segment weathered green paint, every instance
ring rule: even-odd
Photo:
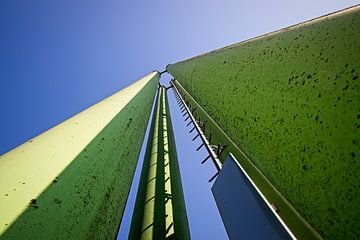
[[[166,101],[167,121],[168,136],[170,164],[171,179],[172,195],[173,203],[172,203],[175,233],[175,239],[183,239],[185,240],[190,239],[190,234],[189,229],[186,209],[184,197],[183,193],[181,177],[177,155],[175,140],[173,130],[170,113],[168,98],[165,92]]]
[[[27,207],[20,214],[6,229],[0,237],[2,239],[111,239],[116,236],[127,197],[146,128],[147,120],[150,114],[153,99],[160,75],[156,73],[152,73],[140,81],[117,93],[60,125],[38,137],[33,139],[29,144],[3,156],[1,160],[8,160],[8,165],[1,165],[0,175],[4,173],[14,164],[18,163],[18,169],[22,171],[21,157],[24,152],[35,152],[41,159],[29,157],[28,161],[42,161],[42,165],[37,166],[35,171],[26,174],[38,180],[32,182],[30,177],[23,185],[29,187],[23,190],[25,195],[39,184],[48,183],[47,187],[43,189],[39,195],[33,194],[26,202]],[[52,158],[63,158],[68,157],[68,151],[79,150],[79,154],[69,161],[69,165],[63,165],[63,170],[51,178],[40,176],[38,170],[51,171],[57,162],[52,162]],[[61,136],[66,133],[73,134],[68,141],[73,138],[72,148],[67,148]],[[47,144],[52,148],[60,148],[58,155],[49,155],[41,152],[46,148]],[[7,185],[12,186],[21,180],[22,173],[10,182],[1,182],[1,190]],[[96,131],[90,128],[92,123],[100,124]],[[11,197],[12,192],[1,192],[2,196]],[[90,132],[89,138],[81,138]],[[45,139],[44,144],[40,145],[41,138]],[[80,140],[87,144],[82,148]],[[6,199],[1,198],[1,203],[6,203]],[[82,130],[72,129],[73,125]],[[12,205],[8,205],[10,213]],[[107,116],[112,111],[114,115]],[[14,170],[13,175],[18,174]],[[109,122],[105,118],[109,117]],[[18,206],[14,202],[14,207]],[[135,90],[134,86],[138,86]],[[71,124],[67,124],[70,120]]]
[[[266,198],[268,202],[276,204],[277,208],[282,210],[278,212],[278,214],[291,230],[294,235],[299,239],[320,239],[320,237],[294,209],[291,205],[260,171],[256,166],[232,140],[228,136],[206,112],[177,81],[173,81],[174,86],[178,89],[179,92],[192,108],[196,108],[196,119],[206,123],[204,134],[209,138],[211,132],[211,140],[210,144],[217,145],[218,143],[227,145],[226,147],[220,156],[220,160],[224,162],[226,157],[231,153],[235,156],[252,180],[261,191]]]
[[[129,239],[190,239],[185,205],[184,201],[175,145],[166,94],[166,89],[162,87],[158,89],[158,96],[156,100],[154,114],[150,130],[150,135],[145,154],[137,196],[129,235]]]
[[[360,162],[356,160],[360,154],[360,94],[359,85],[360,63],[360,6],[349,9],[285,29],[168,66],[167,71],[172,74],[247,156],[253,161],[260,170],[322,237],[328,239],[353,239],[360,235],[360,229],[357,225],[360,213],[359,202]]]

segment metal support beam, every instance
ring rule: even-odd
[[[175,145],[170,117],[170,113],[168,110],[167,95],[164,87],[159,88],[157,100],[157,105],[153,122],[151,129],[152,140],[148,143],[141,176],[135,207],[133,215],[129,239],[190,239],[189,232],[179,170],[177,160]]]
[[[146,124],[151,111],[152,103],[149,99],[153,99],[156,91],[158,81],[160,76],[157,72],[153,72],[131,85],[25,143],[0,157],[0,239],[52,239],[56,238],[67,239],[82,239],[95,238],[114,239],[117,233],[138,158],[146,128]]]

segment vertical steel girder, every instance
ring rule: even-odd
[[[160,87],[157,94],[153,119],[151,125],[150,133],[144,160],[138,192],[130,230],[129,239],[190,239],[188,224],[185,207],[175,145],[167,99],[166,88]]]
[[[116,236],[142,144],[143,139],[146,129],[146,123],[151,111],[152,103],[149,99],[153,100],[160,75],[158,72],[153,72],[131,85],[25,143],[0,157],[0,239],[55,239],[87,239],[91,238],[102,239],[110,239]]]

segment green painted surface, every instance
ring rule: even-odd
[[[226,144],[226,147],[220,156],[220,160],[223,162],[230,152],[233,154],[262,193],[271,204],[275,204],[279,210],[278,214],[291,230],[294,235],[299,239],[320,239],[320,237],[298,214],[288,202],[259,170],[255,165],[244,153],[227,135],[205,111],[189,94],[176,80],[173,83],[176,87],[184,99],[191,108],[196,108],[195,115],[196,115],[196,119],[206,123],[206,127],[204,132],[208,139],[211,133],[211,140],[210,144],[214,145],[221,144]]]
[[[146,128],[147,120],[150,114],[152,102],[160,75],[156,74],[144,87],[86,147],[80,153],[36,200],[31,202],[29,206],[5,232],[0,237],[2,239],[112,239],[116,236],[127,197]]]
[[[360,235],[360,229],[357,225],[360,213],[359,179],[360,175],[358,158],[360,154],[360,94],[359,85],[360,63],[360,11],[358,6],[347,10],[254,39],[171,65],[167,69],[184,87],[226,133],[246,154],[272,183],[291,203],[304,218],[326,239],[353,239]]]
[[[129,235],[129,239],[190,239],[185,204],[183,196],[181,181],[176,151],[175,141],[173,135],[171,122],[165,88],[160,88],[158,96],[156,100],[154,114],[150,129],[149,140],[147,144],[136,201]],[[171,193],[173,224],[174,235],[166,237],[166,229],[170,227],[166,225],[166,214],[165,174],[165,154],[169,155],[171,182]],[[147,193],[152,190],[148,188],[153,186],[153,181],[156,181],[156,193],[154,198],[146,199]],[[144,228],[143,224],[145,218],[149,218],[153,219],[153,223]],[[155,211],[150,210],[148,205],[151,200],[155,200]],[[168,142],[168,152],[164,152],[164,137],[167,136]],[[153,159],[154,153],[153,146],[157,147],[156,156],[157,160],[155,165]],[[152,167],[156,167],[156,177],[149,177],[154,172]],[[164,129],[167,129],[167,134],[164,134]],[[164,100],[166,104],[162,104]],[[166,123],[166,128],[163,127]]]
[[[155,105],[152,118],[149,134],[148,141],[146,147],[144,159],[138,188],[135,204],[134,210],[131,222],[131,226],[128,239],[140,239],[143,221],[145,205],[145,200],[148,182],[147,180],[149,175],[149,168],[151,159],[153,154],[152,151],[153,145],[155,145],[155,141],[154,137],[157,133],[155,134],[156,115],[160,111],[157,109],[159,104],[159,95],[157,92],[157,96],[154,105]]]

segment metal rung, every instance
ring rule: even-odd
[[[196,105],[195,103],[192,109],[191,107],[188,100],[183,96],[180,93],[176,86],[175,84],[173,90],[176,94],[182,101],[182,103],[184,107],[187,111],[188,112],[184,114],[184,118],[188,113],[194,126],[190,131],[190,133],[194,131],[196,129],[197,131],[196,136],[191,140],[194,141],[200,136],[201,140],[201,145],[195,150],[198,151],[204,146],[205,146],[207,151],[208,151],[209,156],[205,156],[207,157],[201,162],[204,163],[210,158],[211,158],[217,170],[220,171],[221,169],[221,165],[222,165],[216,153],[217,148],[213,149],[211,145],[212,137],[212,133],[208,132],[210,133],[209,138],[206,135],[205,130],[206,126],[205,125],[207,121],[205,119],[202,123],[201,118],[199,112],[196,112]],[[209,181],[210,182],[219,174],[217,173],[216,175],[212,177]],[[190,125],[190,123],[187,124]],[[198,119],[196,118],[199,117]],[[210,143],[209,141],[210,138]]]
[[[195,141],[196,138],[199,137],[200,134],[198,134],[191,140],[194,141]]]
[[[203,164],[212,156],[209,155],[200,163]]]
[[[204,142],[195,150],[198,151],[206,144]]]
[[[219,172],[219,170],[214,176],[210,178],[208,182],[210,183],[212,181],[218,176]]]

